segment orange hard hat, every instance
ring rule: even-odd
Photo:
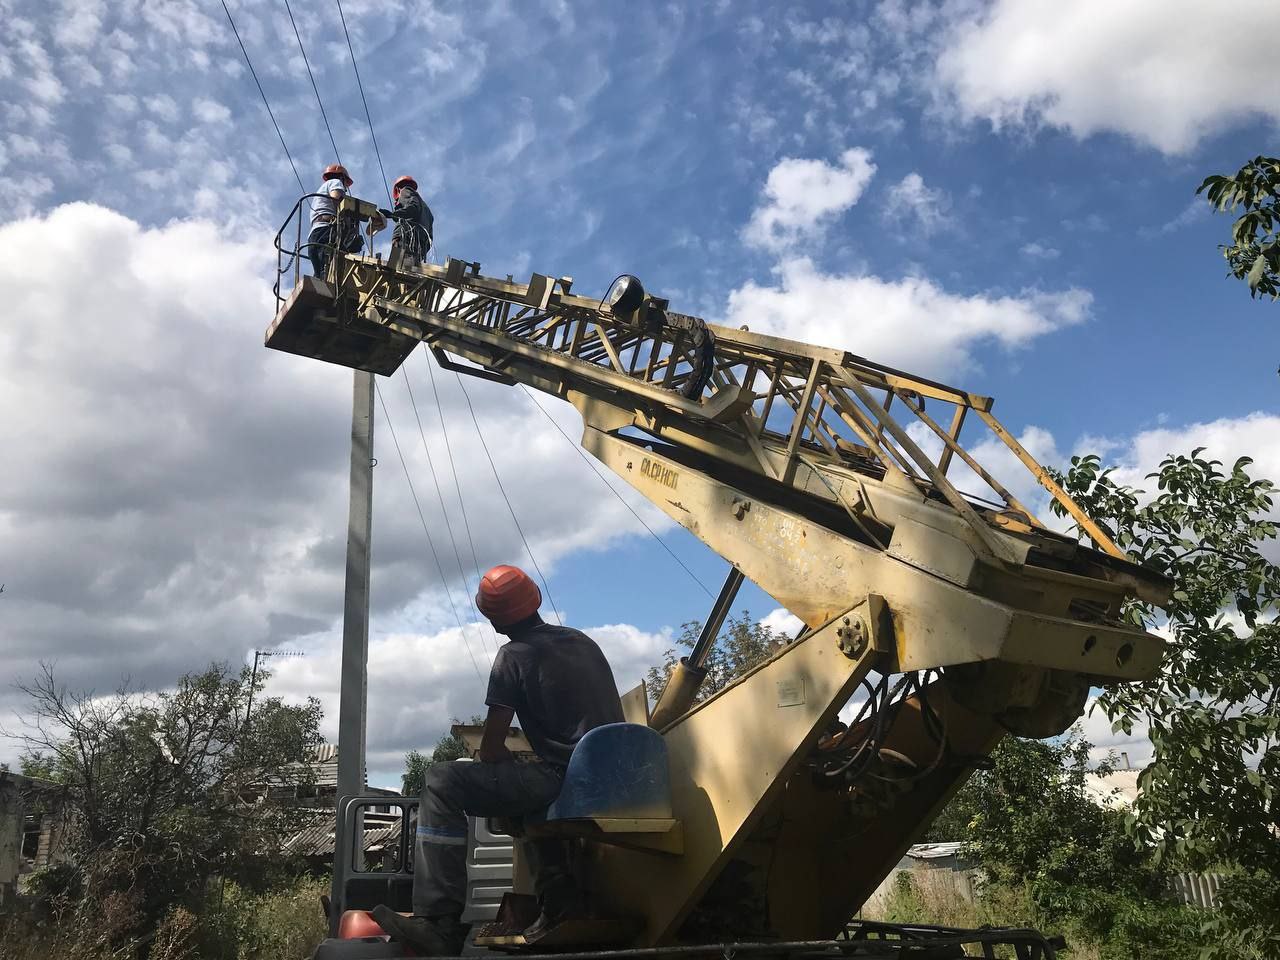
[[[530,617],[538,611],[542,600],[541,593],[536,583],[520,568],[505,564],[492,567],[481,579],[476,597],[477,608],[497,627],[512,625]]]
[[[336,176],[341,178],[348,187],[352,185],[353,181],[345,167],[341,164],[335,163],[327,166],[323,172],[323,179],[327,180]]]
[[[402,175],[396,179],[393,185],[393,194],[398,194],[403,186],[407,185],[417,191],[418,185],[415,179],[409,175]]]
[[[387,935],[387,931],[381,927],[369,911],[361,910],[346,910],[341,916],[338,929],[338,939],[358,939],[368,937],[382,937]]]

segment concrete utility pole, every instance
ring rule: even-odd
[[[354,373],[351,437],[349,525],[347,546],[339,714],[337,800],[364,793],[367,696],[367,674],[373,457],[373,415],[374,385],[373,374],[357,369]],[[344,818],[338,818],[334,851],[351,842],[345,835]],[[331,902],[336,906],[343,900],[335,874],[331,891]]]

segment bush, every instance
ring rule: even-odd
[[[320,895],[328,893],[328,881],[310,877],[298,877],[262,892],[254,892],[229,881],[222,885],[216,880],[209,886],[200,922],[201,957],[210,960],[279,960],[283,958],[308,956],[326,934],[327,928],[320,903]]]

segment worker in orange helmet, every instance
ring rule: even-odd
[[[345,167],[339,163],[333,163],[326,167],[322,174],[322,184],[310,201],[312,214],[306,249],[317,277],[324,277],[330,257],[336,248],[351,254],[362,250],[363,242],[358,222],[339,217],[338,205],[354,182]]]
[[[434,221],[433,213],[418,191],[418,184],[412,176],[402,175],[395,180],[392,190],[394,200],[393,209],[378,211],[386,218],[396,221],[392,239],[393,260],[397,249],[402,251],[403,261],[416,265],[421,264],[431,249],[433,241]]]
[[[486,699],[488,710],[477,762],[437,762],[428,768],[419,809],[413,894],[413,917],[404,917],[384,906],[375,907],[372,915],[393,938],[406,941],[432,956],[457,956],[469,929],[460,921],[466,898],[467,815],[510,817],[542,814],[560,792],[565,770],[575,744],[593,727],[624,721],[612,670],[597,643],[576,629],[545,623],[538,614],[542,597],[538,586],[518,567],[503,564],[490,569],[481,580],[475,603],[497,632],[506,636],[491,668]],[[546,928],[583,911],[582,896],[569,870],[564,842],[550,838],[522,840],[521,854],[530,858],[541,911],[535,927]],[[507,733],[516,716],[531,745],[537,760],[517,763],[506,746]]]

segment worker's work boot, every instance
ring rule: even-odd
[[[567,920],[584,918],[588,915],[581,894],[572,883],[566,881],[561,883],[555,883],[540,896],[540,911],[537,920],[522,933],[526,939],[532,942]]]
[[[383,905],[378,905],[372,911],[373,917],[392,939],[410,944],[427,957],[459,957],[471,925],[463,924],[457,916],[428,917],[404,916]]]

